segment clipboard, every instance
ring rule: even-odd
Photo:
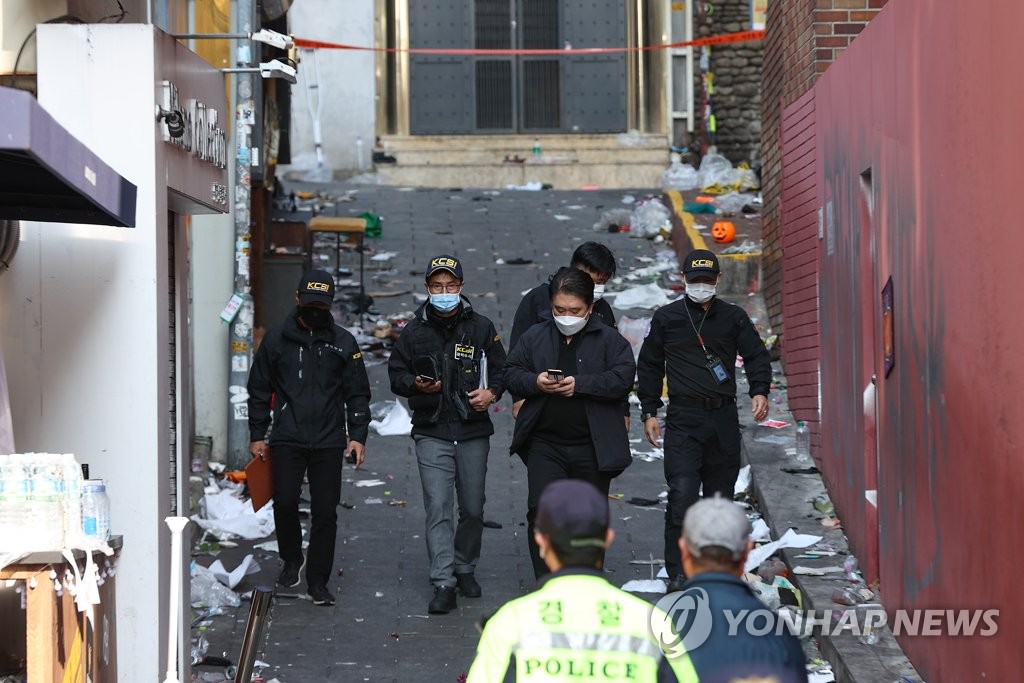
[[[254,457],[245,467],[246,479],[254,511],[258,511],[272,499],[273,493],[271,455],[268,448],[267,454],[263,457]]]

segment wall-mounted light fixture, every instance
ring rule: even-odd
[[[172,37],[179,39],[247,39],[281,49],[290,49],[294,47],[294,43],[291,36],[283,34],[267,29],[261,29],[260,31],[253,33],[219,34],[200,33],[182,34],[172,34]]]

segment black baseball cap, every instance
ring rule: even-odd
[[[692,280],[701,277],[706,277],[717,278],[720,272],[719,262],[716,255],[712,251],[701,249],[690,251],[690,253],[685,258],[682,269],[684,276],[686,280]]]
[[[550,538],[556,547],[604,547],[609,523],[609,507],[607,497],[601,494],[596,487],[586,481],[575,479],[561,479],[553,482],[544,489],[539,500],[535,526],[537,530]]]
[[[333,304],[335,293],[335,286],[333,278],[329,273],[323,270],[313,270],[305,273],[299,283],[297,290],[300,304],[305,305],[313,303],[325,303],[329,305]]]
[[[425,272],[425,279],[429,279],[435,273],[442,270],[447,271],[460,280],[464,279],[462,265],[458,258],[448,255],[439,255],[431,260]]]

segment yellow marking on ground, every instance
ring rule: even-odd
[[[665,193],[671,202],[674,213],[679,217],[690,241],[693,249],[708,249],[704,239],[695,228],[696,222],[692,214],[683,210],[684,203],[680,192],[675,190],[670,190]]]

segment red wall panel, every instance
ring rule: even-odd
[[[1021,613],[1024,522],[1019,511],[1024,482],[1024,413],[1018,400],[1024,381],[1024,317],[1016,300],[1024,289],[1024,231],[1017,228],[1024,142],[1024,80],[1020,79],[1016,33],[1024,23],[1024,4],[1017,0],[959,3],[893,0],[816,83],[813,95],[821,200],[826,216],[819,271],[822,427],[818,453],[828,485],[855,550],[862,557],[875,557],[887,608],[1002,609],[995,637],[904,637],[900,643],[927,680],[1020,680],[1024,664],[1024,618]],[[895,367],[889,377],[884,376],[880,292],[890,275],[894,284]],[[877,489],[878,509],[865,500],[865,490]],[[791,340],[793,318],[786,312],[787,345]]]

